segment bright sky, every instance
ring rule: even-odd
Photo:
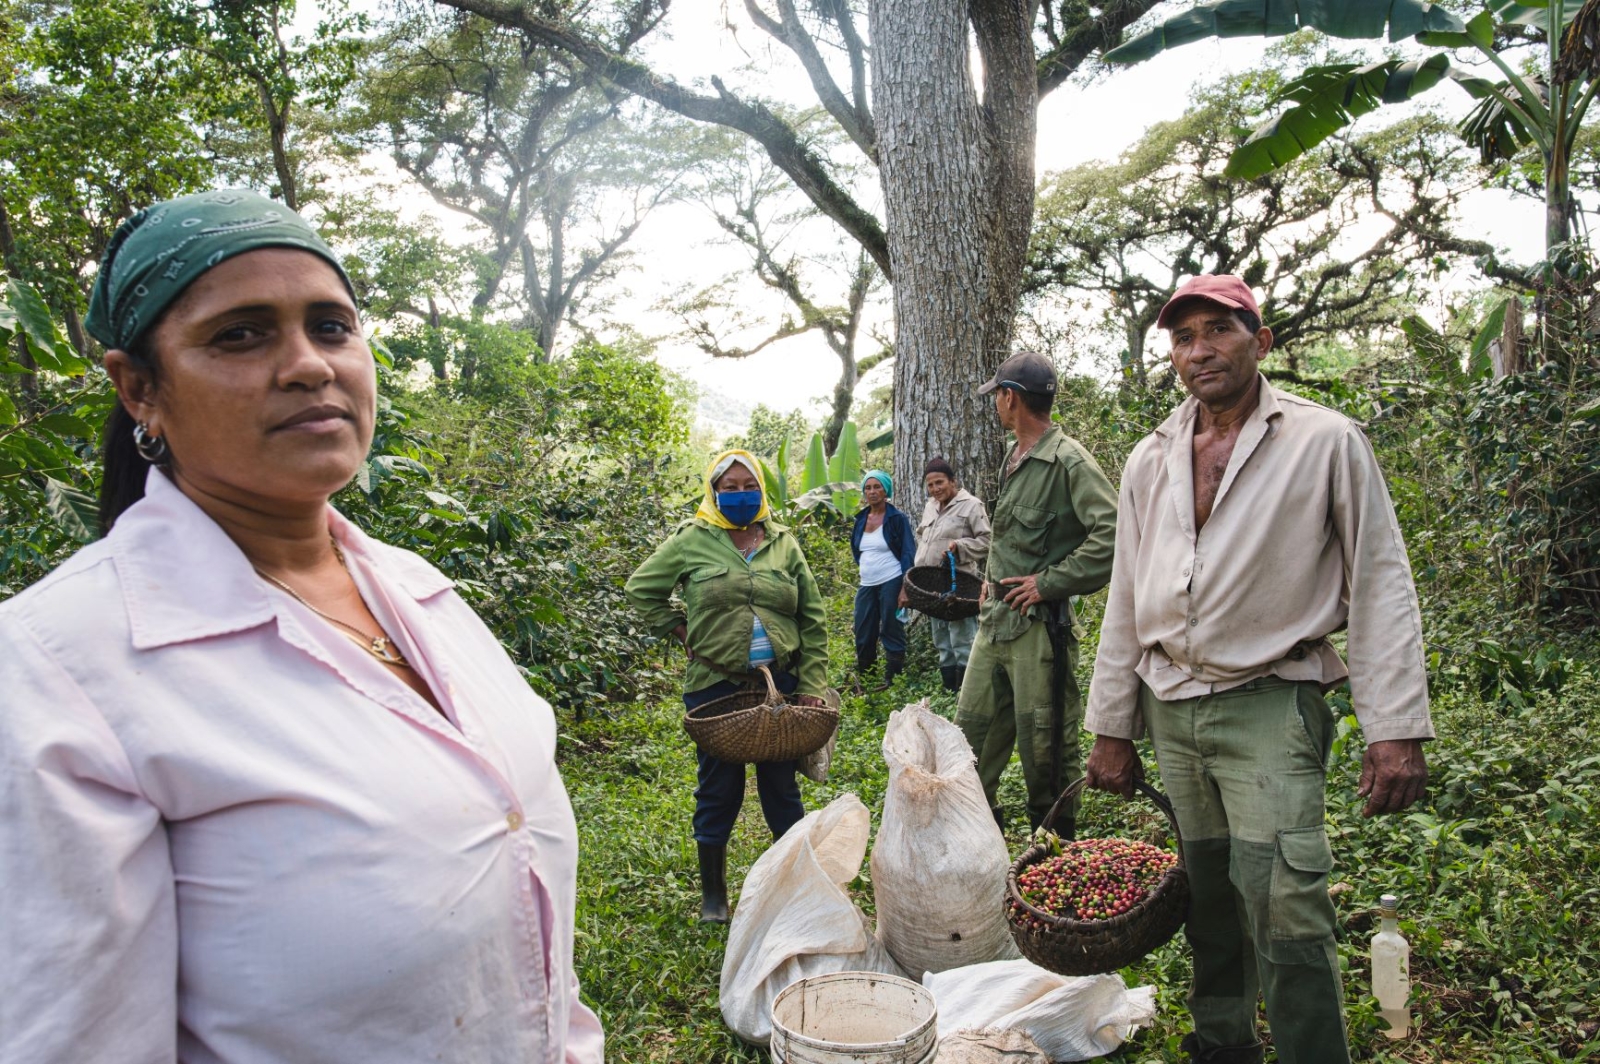
[[[748,268],[744,253],[722,241],[709,214],[699,205],[679,204],[657,209],[631,243],[638,268],[622,277],[623,292],[607,315],[659,340],[659,361],[686,374],[702,388],[752,406],[757,402],[819,418],[838,373],[838,361],[820,337],[814,334],[791,339],[744,360],[713,359],[680,334],[680,324],[658,304],[686,286],[701,287]],[[1267,42],[1240,39],[1202,42],[1174,50],[1137,67],[1117,71],[1086,87],[1069,84],[1055,91],[1040,107],[1037,161],[1039,175],[1096,159],[1112,159],[1134,142],[1150,124],[1180,116],[1193,87],[1261,62]],[[645,57],[658,72],[706,89],[710,75],[720,75],[731,89],[814,107],[815,99],[797,62],[750,24],[742,5],[732,0],[674,0],[660,40],[653,39]],[[1475,192],[1463,211],[1464,229],[1506,247],[1515,261],[1538,258],[1542,229],[1540,206],[1496,191]],[[792,245],[804,255],[820,255],[849,243],[831,223],[818,221]],[[785,308],[783,301],[752,281],[739,290],[742,310],[775,321]],[[868,325],[886,335],[892,330],[886,291],[868,317]],[[1429,95],[1437,105],[1461,111],[1466,97],[1444,85]],[[858,399],[889,380],[885,366],[861,382]],[[819,285],[818,302],[842,302],[843,284]],[[728,338],[733,343],[752,344],[764,331],[755,328]],[[864,335],[858,354],[867,355],[877,347]],[[1470,269],[1454,283],[1471,283]],[[312,21],[303,7],[301,21]]]
[[[1169,52],[1136,67],[1117,71],[1088,86],[1064,85],[1041,104],[1037,158],[1039,175],[1098,159],[1112,159],[1135,142],[1149,125],[1181,116],[1193,88],[1260,63],[1269,42],[1250,39],[1202,42]],[[710,73],[720,73],[731,87],[752,83],[752,76],[739,77],[740,67],[758,66],[761,91],[800,103],[815,103],[799,65],[749,23],[741,5],[724,0],[675,0],[666,26],[674,40],[649,54],[656,69],[685,81],[702,81]],[[710,389],[782,409],[799,408],[812,417],[820,412],[836,378],[838,362],[818,336],[796,338],[744,361],[714,359],[681,340],[663,339],[658,358]],[[677,283],[684,268],[703,269],[709,277],[741,266],[742,255],[716,246],[699,209],[685,206],[663,212],[641,231],[640,260],[646,267],[629,282],[634,295],[628,307],[634,321],[654,321],[649,305]],[[1464,228],[1509,248],[1515,260],[1537,259],[1543,230],[1540,206],[1497,192],[1476,193],[1463,211]],[[1465,96],[1443,85],[1435,94],[1437,105],[1462,107]],[[857,398],[888,381],[887,365],[863,380]],[[874,321],[887,334],[893,321],[886,299]],[[839,240],[838,230],[824,225],[824,239]],[[671,321],[661,317],[660,331],[672,328]]]

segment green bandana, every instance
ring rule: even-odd
[[[222,261],[245,252],[270,247],[299,248],[327,260],[353,294],[352,286],[339,260],[305,220],[285,206],[250,190],[230,189],[184,196],[151,206],[124,221],[107,247],[91,296],[85,327],[105,347],[127,350],[196,279]]]

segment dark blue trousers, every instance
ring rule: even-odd
[[[696,806],[693,821],[694,838],[699,843],[726,846],[743,803],[746,789],[745,763],[719,760],[697,750],[698,764],[698,784],[695,792]],[[755,765],[758,794],[765,820],[775,840],[806,815],[795,776],[798,766],[796,759],[778,762],[762,762]],[[683,695],[686,708],[691,709],[717,698],[738,692],[745,686],[731,679]],[[773,668],[774,683],[782,693],[792,693],[798,685],[798,677]]]
[[[887,654],[904,654],[906,647],[905,629],[897,614],[903,577],[897,577],[887,583],[871,587],[858,587],[855,599],[853,625],[858,665],[865,668],[877,659],[877,644],[881,641]]]

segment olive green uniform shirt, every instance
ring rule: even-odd
[[[784,526],[770,519],[763,522],[767,538],[748,563],[734,546],[728,533],[697,517],[681,524],[631,576],[624,587],[628,600],[642,614],[652,634],[664,638],[680,623],[687,626],[687,642],[694,654],[686,670],[685,691],[696,691],[750,671],[749,658],[754,618],[759,616],[772,644],[778,664],[798,677],[797,694],[822,696],[826,688],[827,659],[824,603],[795,536]],[[678,590],[682,608],[671,596]],[[714,670],[706,661],[721,667],[725,672]]]
[[[993,513],[993,534],[985,578],[992,584],[980,615],[980,634],[998,643],[1013,640],[1029,629],[1033,621],[1046,619],[1047,607],[1043,602],[1022,614],[1003,602],[1004,587],[996,586],[1003,578],[1038,574],[1037,587],[1045,602],[1067,601],[1071,596],[1090,594],[1105,586],[1111,575],[1116,532],[1116,492],[1090,453],[1053,424],[1003,482]],[[1071,619],[1070,604],[1066,605],[1066,616]]]

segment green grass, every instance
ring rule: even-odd
[[[1354,791],[1362,746],[1351,717],[1341,728],[1330,776],[1329,825],[1335,851],[1347,1015],[1357,1060],[1423,1062],[1542,1062],[1600,1057],[1600,675],[1582,665],[1558,695],[1532,695],[1520,709],[1455,690],[1436,690],[1433,711],[1441,739],[1429,747],[1432,782],[1428,806],[1401,817],[1362,820]],[[699,926],[695,852],[690,829],[695,771],[692,747],[681,729],[681,703],[669,694],[572,725],[562,735],[561,764],[582,833],[576,954],[584,998],[598,1009],[608,1032],[608,1061],[686,1063],[766,1060],[766,1054],[741,1044],[722,1024],[716,997],[727,929]],[[890,691],[845,698],[833,774],[825,786],[801,781],[808,811],[852,791],[878,816],[887,780],[880,745],[888,714],[906,702],[929,696],[936,711],[953,716],[953,698],[941,690],[924,633],[913,639],[910,672]],[[1365,953],[1379,894],[1399,893],[1413,953],[1415,1037],[1395,1044],[1378,1034]],[[1175,1062],[1186,1021],[1187,948],[1179,938],[1124,973],[1130,985],[1156,985],[1158,1020],[1109,1059],[1130,1062]],[[1152,809],[1095,795],[1079,821],[1086,833],[1145,832],[1158,818]],[[770,841],[754,795],[753,782],[728,855],[731,892]],[[830,604],[835,678],[843,688],[849,656],[848,593]],[[1024,794],[1014,762],[1002,782],[1002,801],[1020,816]],[[865,863],[852,891],[870,913],[871,888]],[[1015,855],[1026,841],[1015,825],[1006,840]],[[1093,647],[1085,647],[1084,686]]]

